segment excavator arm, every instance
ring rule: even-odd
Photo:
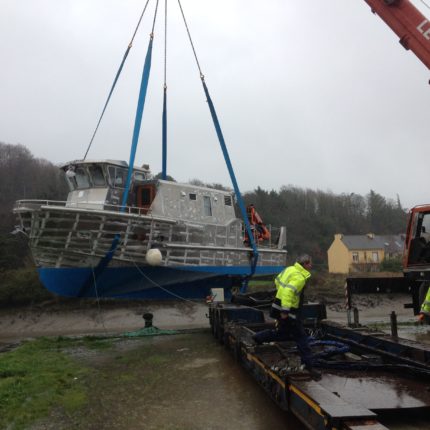
[[[410,49],[430,70],[430,21],[408,0],[364,0],[371,8],[372,12],[377,14],[400,38],[400,42],[406,49]]]

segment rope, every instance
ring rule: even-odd
[[[198,304],[201,302],[196,302],[186,298],[182,297],[163,287],[156,282],[154,281],[145,274],[136,263],[133,258],[132,260],[134,265],[141,275],[145,278],[152,284],[157,287],[169,294],[181,300],[194,304]]]
[[[158,8],[159,0],[156,1],[156,6],[153,19],[152,29],[151,34],[151,39],[153,36],[155,25],[156,19]]]
[[[164,86],[166,89],[167,85],[167,38],[167,0],[165,0],[165,14],[164,43]]]
[[[92,249],[91,234],[89,238],[90,250],[90,261],[92,272],[94,289],[96,296],[96,300],[98,309],[98,313],[101,320],[104,332],[107,334],[107,330],[104,321],[104,317],[102,314],[100,303],[100,298],[98,292],[97,282],[95,274],[93,262],[91,257]]]
[[[196,52],[191,36],[187,23],[182,7],[180,0],[178,0],[178,2],[180,9],[184,22],[188,35],[191,45],[194,55],[200,74],[201,79],[204,79],[204,76],[201,69],[200,64],[198,60]]]
[[[244,222],[246,231],[248,235],[252,249],[252,254],[250,276],[254,275],[258,260],[259,255],[254,236],[252,232],[245,207],[236,179],[229,155],[213,102],[211,98],[207,87],[205,81],[191,36],[182,6],[180,0],[178,2],[186,29],[194,55],[200,74],[200,76],[206,97],[216,132],[224,157],[238,203]]]
[[[423,0],[420,0],[422,4],[423,4],[428,8],[430,9],[430,7],[428,3]]]
[[[147,1],[141,14],[136,27],[124,55],[121,63],[115,77],[111,88],[104,106],[102,112],[98,121],[87,149],[83,158],[85,160],[90,149],[103,117],[108,104],[113,93],[115,87],[123,68],[125,62],[132,45],[137,32],[148,4],[149,0]]]
[[[325,357],[329,357],[333,355],[346,353],[350,351],[350,346],[344,343],[335,341],[325,340],[313,340],[309,342],[309,346],[313,347],[314,346],[328,346],[328,348],[324,348],[324,350],[319,352],[313,353],[312,356],[315,359],[317,359]]]

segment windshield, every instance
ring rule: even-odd
[[[86,188],[90,188],[90,183],[89,178],[85,169],[81,167],[77,167],[75,171],[75,177],[74,177],[78,189]]]
[[[108,168],[110,185],[114,188],[124,188],[125,186],[127,175],[127,169],[122,168],[118,167],[110,166]]]
[[[89,170],[91,177],[93,185],[97,187],[101,187],[106,186],[106,183],[102,168],[100,165],[93,165],[89,167]]]

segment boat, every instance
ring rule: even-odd
[[[232,288],[242,286],[244,290],[251,276],[278,274],[286,265],[286,228],[271,232],[264,224],[252,205],[245,209],[216,113],[194,49],[181,4],[180,8],[200,73],[200,77],[218,138],[233,185],[233,191],[226,191],[167,180],[167,145],[166,72],[164,76],[162,128],[163,166],[161,180],[153,177],[147,164],[137,168],[134,163],[150,73],[155,21],[158,8],[157,0],[142,76],[137,107],[129,162],[105,159],[90,160],[86,158],[132,44],[147,5],[147,1],[117,73],[84,158],[72,161],[60,166],[71,189],[65,202],[42,200],[17,200],[14,210],[19,220],[19,230],[28,236],[29,244],[42,283],[48,290],[62,296],[79,297],[113,297],[154,299],[206,297],[213,288],[225,288],[228,295]],[[242,218],[236,218],[235,201],[239,207]]]
[[[129,166],[125,161],[107,160],[75,160],[61,166],[70,189],[66,201],[32,200],[18,200],[13,209],[18,218],[20,230],[28,236],[29,244],[42,284],[54,294],[71,297],[105,297],[157,299],[192,298],[203,298],[210,294],[211,289],[240,287],[241,283],[252,274],[253,251],[242,219],[236,218],[233,192],[154,178],[147,165],[134,167],[126,207],[121,206]],[[252,276],[278,274],[286,264],[286,230],[284,226],[277,230],[264,227],[264,240],[259,241],[259,224],[251,224],[254,238],[258,245],[258,259]],[[251,204],[249,208],[249,221],[255,220],[255,210]]]

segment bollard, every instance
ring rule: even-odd
[[[358,308],[354,307],[353,309],[354,325],[356,327],[358,327],[360,325],[359,322],[359,312]]]
[[[398,336],[398,335],[397,316],[395,312],[396,311],[392,311],[390,315],[391,329],[391,334],[392,336],[397,338]]]
[[[347,325],[348,327],[352,327],[353,323],[352,324],[352,319],[351,310],[353,310],[349,308],[348,310],[347,308]]]
[[[357,308],[355,307],[354,307],[347,310],[347,323],[348,327],[359,327],[359,312]]]
[[[145,328],[152,327],[153,325],[152,321],[153,319],[153,314],[151,313],[144,313],[143,316],[143,318],[145,322]]]

